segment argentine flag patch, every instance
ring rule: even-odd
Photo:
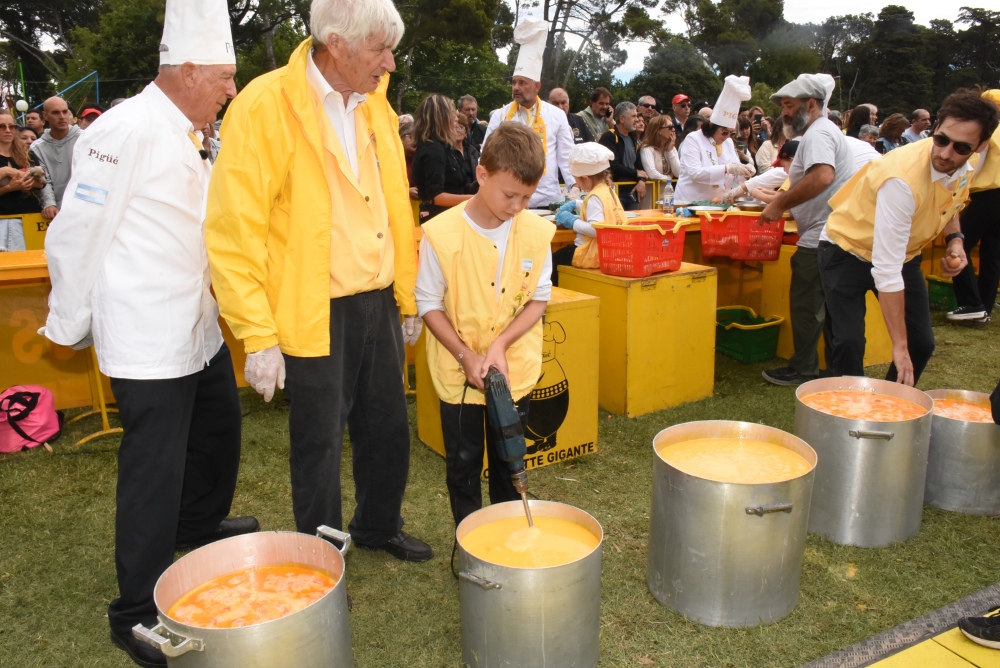
[[[105,205],[109,190],[99,188],[81,183],[76,186],[75,198],[101,205]]]

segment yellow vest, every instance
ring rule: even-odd
[[[991,137],[985,161],[981,165],[972,180],[970,191],[976,192],[1000,188],[1000,126]]]
[[[593,197],[597,197],[602,204],[605,224],[624,225],[627,218],[617,195],[606,183],[599,183],[585,197],[581,206],[581,217],[587,223],[586,212],[589,200]],[[599,248],[595,237],[586,237],[581,245],[576,248],[572,261],[574,267],[591,269],[599,268]]]
[[[843,249],[871,262],[877,191],[890,178],[902,178],[910,188],[916,204],[906,251],[907,262],[917,256],[925,245],[931,242],[963,207],[969,193],[970,178],[966,175],[960,178],[952,193],[939,182],[931,184],[931,150],[928,142],[916,142],[895,149],[879,160],[871,161],[864,166],[828,201],[833,210],[826,225],[826,235]]]
[[[422,226],[423,233],[436,254],[447,286],[444,298],[445,314],[460,337],[470,349],[484,356],[490,345],[532,299],[541,276],[555,231],[554,225],[526,211],[517,214],[512,224],[504,257],[499,298],[494,283],[500,255],[492,242],[472,229],[464,218],[465,202],[440,214]],[[428,364],[436,392],[443,402],[454,404],[465,403],[485,405],[485,396],[473,387],[465,388],[466,379],[458,362],[447,349],[428,333],[426,337]],[[542,359],[542,319],[508,349],[506,354],[512,395],[515,401],[529,394],[540,376]]]

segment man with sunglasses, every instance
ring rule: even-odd
[[[829,201],[833,209],[819,243],[819,265],[831,326],[830,355],[827,360],[834,375],[864,375],[865,299],[867,291],[876,291],[891,340],[893,360],[885,379],[915,386],[935,347],[925,280],[920,267],[921,249],[944,231],[949,251],[939,267],[944,277],[955,277],[967,264],[958,215],[968,198],[972,173],[978,161],[969,157],[985,149],[1000,120],[1000,108],[971,90],[960,90],[945,98],[932,133],[933,141],[908,144],[865,166]]]
[[[657,115],[656,100],[651,96],[646,95],[639,98],[637,105],[638,113],[648,122],[652,118]]]
[[[684,126],[691,112],[691,102],[690,97],[682,93],[678,93],[672,99],[672,107],[674,114],[674,126],[677,137],[683,136]]]

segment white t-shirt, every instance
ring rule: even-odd
[[[421,240],[419,254],[419,267],[414,291],[418,310],[418,316],[423,317],[428,311],[437,310],[445,311],[444,298],[447,287],[439,260],[426,235]],[[463,211],[463,218],[474,231],[493,242],[499,253],[497,269],[495,279],[496,295],[499,299],[501,285],[501,274],[513,219],[509,219],[495,229],[486,229],[479,226]],[[551,249],[548,249],[545,261],[532,301],[550,301],[552,284],[551,278],[552,270]]]

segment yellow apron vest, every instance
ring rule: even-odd
[[[587,223],[586,212],[589,200],[593,197],[597,197],[602,205],[604,213],[604,224],[624,225],[627,219],[617,194],[608,187],[606,183],[598,183],[584,199],[581,208],[581,218]],[[574,267],[591,269],[599,268],[599,248],[595,237],[586,237],[581,245],[576,248],[572,261]]]
[[[463,216],[465,202],[438,215],[421,228],[436,254],[447,286],[444,298],[445,313],[455,330],[470,349],[484,356],[490,345],[532,299],[541,276],[555,231],[554,225],[525,210],[515,216],[508,239],[502,271],[499,299],[494,284],[500,254],[491,241],[473,230]],[[454,404],[464,403],[484,405],[485,396],[473,387],[466,388],[466,378],[453,355],[429,333],[426,337],[428,364],[436,392],[443,402]],[[529,394],[540,376],[542,359],[542,324],[541,319],[506,352],[512,395],[515,401]]]
[[[910,186],[916,205],[906,251],[907,262],[917,256],[925,245],[931,242],[962,209],[968,197],[970,181],[968,174],[956,182],[954,191],[950,191],[939,183],[931,183],[931,151],[927,142],[918,142],[895,149],[880,159],[867,163],[828,201],[833,210],[826,225],[826,235],[843,249],[871,262],[877,191],[890,178],[901,178]]]
[[[1000,126],[991,137],[986,157],[973,178],[970,188],[970,192],[976,192],[1000,188]]]

